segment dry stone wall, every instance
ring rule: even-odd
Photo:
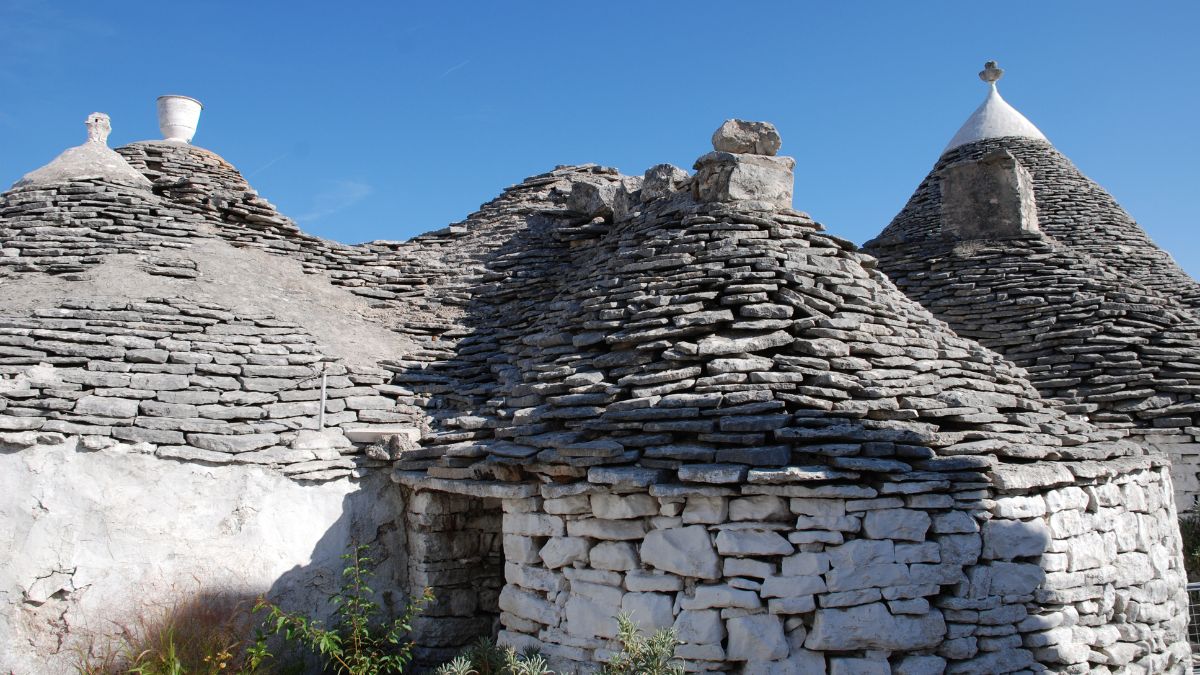
[[[939,480],[887,484],[797,485],[543,485],[538,496],[504,501],[505,588],[499,599],[506,643],[540,649],[566,669],[609,658],[619,612],[627,612],[645,629],[673,627],[684,644],[676,652],[692,671],[736,669],[749,673],[1000,673],[1045,670],[1073,673],[1182,672],[1189,660],[1181,570],[1172,561],[1178,548],[1169,478],[1161,463],[1138,458],[1126,461],[1000,465],[992,476],[945,473]]]
[[[499,612],[498,599],[503,586],[505,561],[501,535],[501,510],[498,500],[424,490],[418,491],[404,489],[405,508],[404,533],[407,543],[407,591],[409,596],[419,596],[426,587],[433,592],[434,600],[415,618],[413,638],[417,645],[415,658],[420,665],[435,667],[452,659],[479,637],[496,635]]]
[[[893,287],[853,245],[823,233],[806,215],[764,201],[708,202],[732,191],[706,183],[702,191],[672,167],[655,167],[642,180],[622,179],[609,194],[585,180],[567,204],[576,216],[537,219],[487,260],[488,282],[473,289],[453,359],[397,373],[396,381],[414,390],[433,426],[420,449],[401,452],[395,479],[415,489],[452,491],[504,500],[505,585],[499,599],[505,641],[539,647],[567,669],[603,660],[614,650],[615,612],[631,611],[645,627],[675,626],[688,643],[679,652],[690,670],[761,672],[1001,673],[1043,668],[1064,672],[1182,672],[1188,649],[1182,633],[1183,577],[1164,461],[1043,401],[1016,366],[950,331]],[[1116,485],[1143,500],[1129,509],[1110,502]],[[1003,499],[1044,504],[1049,497],[1054,507],[999,509]],[[1106,496],[1064,503],[1057,490]],[[1117,563],[1156,561],[1116,578]],[[738,180],[742,173],[721,169],[705,180]],[[1119,518],[1121,535],[1098,518]]]

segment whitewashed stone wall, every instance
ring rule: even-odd
[[[250,600],[264,592],[290,608],[328,613],[327,597],[340,585],[341,556],[354,542],[375,543],[380,578],[403,577],[407,568],[402,538],[390,534],[404,508],[399,494],[383,476],[302,484],[272,469],[251,465],[207,465],[163,460],[125,443],[92,452],[79,444],[79,437],[68,437],[59,443],[0,452],[0,646],[0,672],[39,675],[72,672],[72,663],[93,639],[101,641],[135,616],[204,593],[234,593]]]
[[[567,671],[606,659],[614,647],[617,613],[628,612],[645,628],[675,627],[683,644],[678,651],[690,671],[734,669],[749,673],[1001,673],[1042,670],[1067,673],[1183,673],[1189,658],[1184,633],[1187,610],[1168,469],[1144,457],[1125,460],[1001,465],[991,485],[915,482],[874,488],[849,486],[773,486],[707,487],[668,485],[620,489],[583,483],[542,487],[539,496],[504,501],[505,587],[499,598],[504,643],[536,647]]]

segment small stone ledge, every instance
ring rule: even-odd
[[[536,496],[540,493],[538,485],[530,483],[510,483],[495,481],[461,480],[429,477],[425,472],[396,470],[392,474],[392,481],[415,490],[430,490],[481,498],[520,499]]]

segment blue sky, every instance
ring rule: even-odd
[[[597,162],[634,175],[659,162],[687,167],[709,148],[710,133],[727,117],[773,121],[783,135],[783,153],[797,157],[795,202],[837,234],[861,243],[885,227],[935,161],[945,144],[986,93],[975,74],[985,60],[996,59],[1007,72],[1000,91],[1087,174],[1102,184],[1194,276],[1200,276],[1200,249],[1193,231],[1200,222],[1199,40],[1200,2],[702,2],[307,2],[95,2],[0,0],[0,189],[84,139],[83,118],[95,109],[113,116],[112,145],[159,136],[153,102],[160,93],[183,93],[206,104],[195,143],[219,153],[240,168],[258,190],[312,233],[339,240],[404,239],[461,219],[510,184],[559,164]]]

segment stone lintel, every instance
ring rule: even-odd
[[[539,487],[534,483],[509,483],[497,481],[460,480],[429,477],[424,471],[409,471],[397,470],[392,473],[392,481],[415,490],[430,490],[481,498],[522,499],[539,495]]]

